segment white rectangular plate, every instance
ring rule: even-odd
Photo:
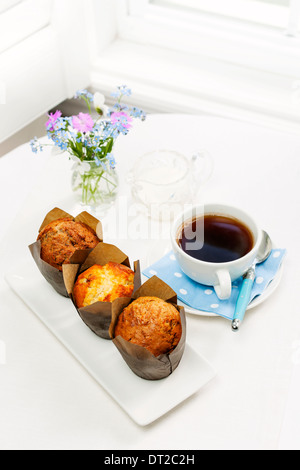
[[[28,256],[28,260],[5,276],[6,280],[11,288],[67,348],[97,381],[135,422],[141,426],[145,426],[159,418],[195,393],[215,376],[215,371],[207,361],[201,357],[187,344],[184,355],[177,369],[168,378],[158,381],[148,381],[140,378],[131,371],[112,342],[99,338],[84,324],[70,300],[56,293],[40,274],[33,261]]]

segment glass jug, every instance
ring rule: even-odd
[[[142,206],[145,213],[152,218],[164,220],[172,220],[178,211],[181,211],[185,205],[196,201],[200,188],[207,182],[211,175],[213,170],[213,162],[212,158],[208,152],[204,150],[195,152],[190,159],[177,151],[169,150],[158,150],[139,157],[128,177],[128,181],[131,185],[131,189],[134,200]]]

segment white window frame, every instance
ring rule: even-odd
[[[95,32],[93,43],[97,42],[91,62],[91,86],[109,95],[114,86],[125,83],[133,89],[135,103],[148,111],[161,112],[200,113],[243,120],[275,129],[298,133],[300,128],[300,96],[295,84],[300,82],[300,38],[288,36],[283,28],[266,26],[215,15],[197,15],[185,10],[168,9],[152,4],[147,0],[88,0],[90,10],[98,9],[94,17],[96,30],[100,17],[103,24],[114,24],[106,39]]]
[[[191,8],[198,12],[222,15],[226,18],[232,18],[242,20],[249,22],[277,27],[287,31],[287,33],[295,35],[299,26],[299,0],[290,0],[290,7],[286,6],[267,3],[264,3],[258,0],[254,1],[242,0],[212,0],[162,0],[158,0],[157,4],[163,3],[163,4],[175,7]],[[134,13],[137,7],[135,0],[132,1],[131,10]],[[296,32],[291,25],[298,22]],[[147,6],[144,2],[144,8]]]
[[[299,0],[291,0],[293,8],[286,29],[265,27],[261,25],[238,21],[234,19],[210,15],[197,15],[187,11],[173,9],[151,4],[149,0],[117,0],[119,4],[123,4],[123,13],[119,19],[119,33],[121,38],[131,41],[179,50],[183,52],[191,52],[222,60],[274,73],[296,76],[300,76],[300,37],[295,37],[292,32],[296,27],[300,13]],[[226,0],[229,5],[237,0]]]

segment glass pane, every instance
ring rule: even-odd
[[[259,1],[263,3],[275,4],[276,5],[289,6],[290,0],[249,0],[252,1]]]
[[[184,11],[193,11],[197,13],[203,13],[213,15],[224,16],[235,19],[243,20],[249,22],[258,23],[282,28],[286,28],[288,24],[291,0],[149,0],[151,4],[172,8],[178,8]]]

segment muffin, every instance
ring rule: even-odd
[[[116,299],[122,297],[131,297],[134,289],[134,279],[135,273],[127,266],[113,262],[110,262],[103,266],[99,265],[94,265],[78,276],[73,289],[73,298],[77,308],[82,308],[100,301],[103,302],[112,302]]]
[[[40,255],[43,260],[60,271],[62,271],[62,265],[70,262],[70,259],[76,250],[94,249],[100,241],[95,232],[87,225],[81,222],[77,222],[70,218],[61,218],[49,223],[40,233],[37,240],[41,242],[41,251]]]
[[[162,354],[167,354],[173,351],[180,341],[182,333],[182,328],[180,314],[175,306],[156,297],[140,297],[123,310],[119,317],[115,327],[114,334],[115,337],[120,336],[124,339],[137,345],[144,347],[156,357]]]

